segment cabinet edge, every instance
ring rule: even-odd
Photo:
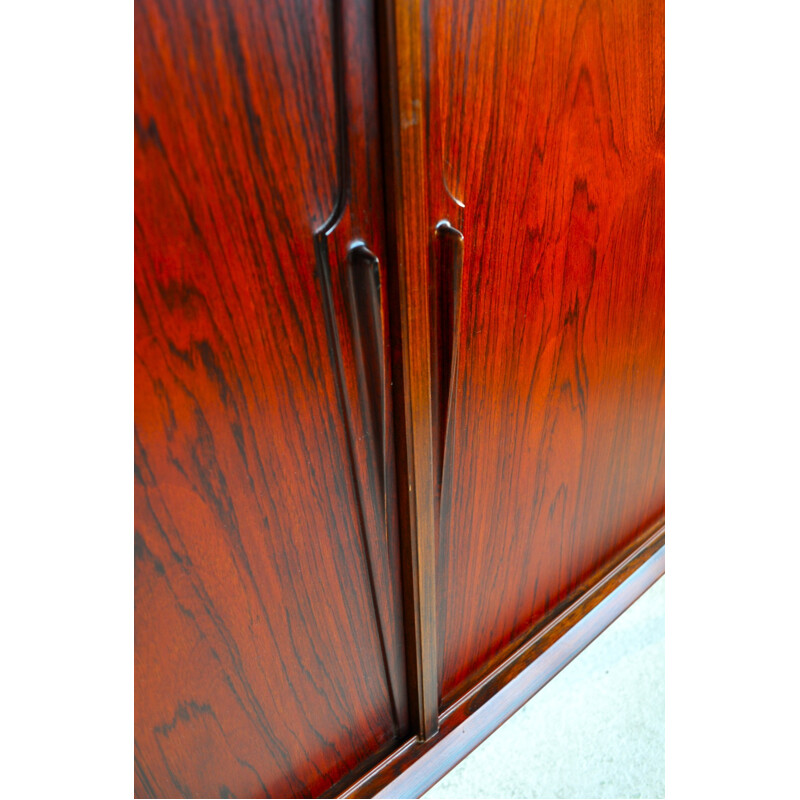
[[[612,567],[581,586],[565,609],[532,633],[516,650],[470,690],[447,707],[439,716],[439,732],[427,742],[415,737],[404,742],[364,775],[355,780],[343,779],[325,797],[362,797],[415,798],[427,791],[529,700],[665,573],[665,527],[663,518],[652,527]]]

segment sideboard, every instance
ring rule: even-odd
[[[507,718],[664,572],[664,9],[662,0],[135,0],[135,796],[140,797],[414,797],[422,793]]]

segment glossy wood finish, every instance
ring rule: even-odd
[[[427,217],[426,127],[424,41],[419,27],[421,0],[381,5],[380,27],[382,79],[382,97],[386,167],[389,253],[396,268],[393,285],[394,321],[392,328],[396,382],[395,399],[398,414],[396,419],[399,438],[398,485],[409,489],[400,504],[401,524],[406,533],[403,540],[406,636],[412,721],[414,729],[427,739],[437,732],[439,705],[437,651],[438,647],[435,554],[436,485],[435,480],[435,447],[431,401],[432,379],[429,252],[432,232]]]
[[[460,319],[462,300],[461,295],[464,242],[463,234],[443,219],[436,225],[433,254],[431,262],[432,274],[430,282],[431,322],[432,337],[431,348],[432,369],[431,394],[435,450],[435,512],[438,519],[447,437],[448,423],[453,417],[450,411],[458,378],[457,372]]]
[[[453,197],[449,219],[464,235],[461,320],[455,335],[458,377],[449,411],[437,549],[438,664],[443,708],[469,688],[491,657],[521,636],[664,513],[664,328],[664,66],[663,5],[657,0],[566,3],[548,1],[431,0],[422,19],[431,87],[427,173]],[[432,201],[426,224],[432,230],[443,213]]]
[[[408,734],[388,332],[380,133],[374,19],[370,2],[299,0],[267,4],[252,0],[137,0],[135,109],[136,309],[135,792],[137,796],[315,796]]]
[[[609,570],[592,576],[547,619],[543,621],[519,647],[500,661],[479,683],[441,714],[439,734],[431,740],[410,739],[371,770],[353,782],[343,781],[325,796],[405,798],[418,797],[425,792],[515,712],[589,644],[664,573],[664,526],[661,523],[621,554]]]
[[[506,0],[380,0],[136,0],[136,796],[363,796],[424,791],[576,654],[663,570],[663,411],[664,171],[663,4],[658,0]]]

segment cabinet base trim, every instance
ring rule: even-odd
[[[518,710],[665,573],[665,530],[663,519],[652,528],[602,577],[595,577],[578,589],[568,606],[543,626],[484,678],[439,715],[439,732],[429,740],[409,739],[359,779],[340,781],[326,797],[363,797],[408,798],[418,797],[430,788]]]

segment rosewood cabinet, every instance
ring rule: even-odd
[[[444,0],[137,0],[135,6],[135,795],[141,797],[416,796],[427,789],[544,684],[664,571],[664,20],[661,0],[542,1]]]

